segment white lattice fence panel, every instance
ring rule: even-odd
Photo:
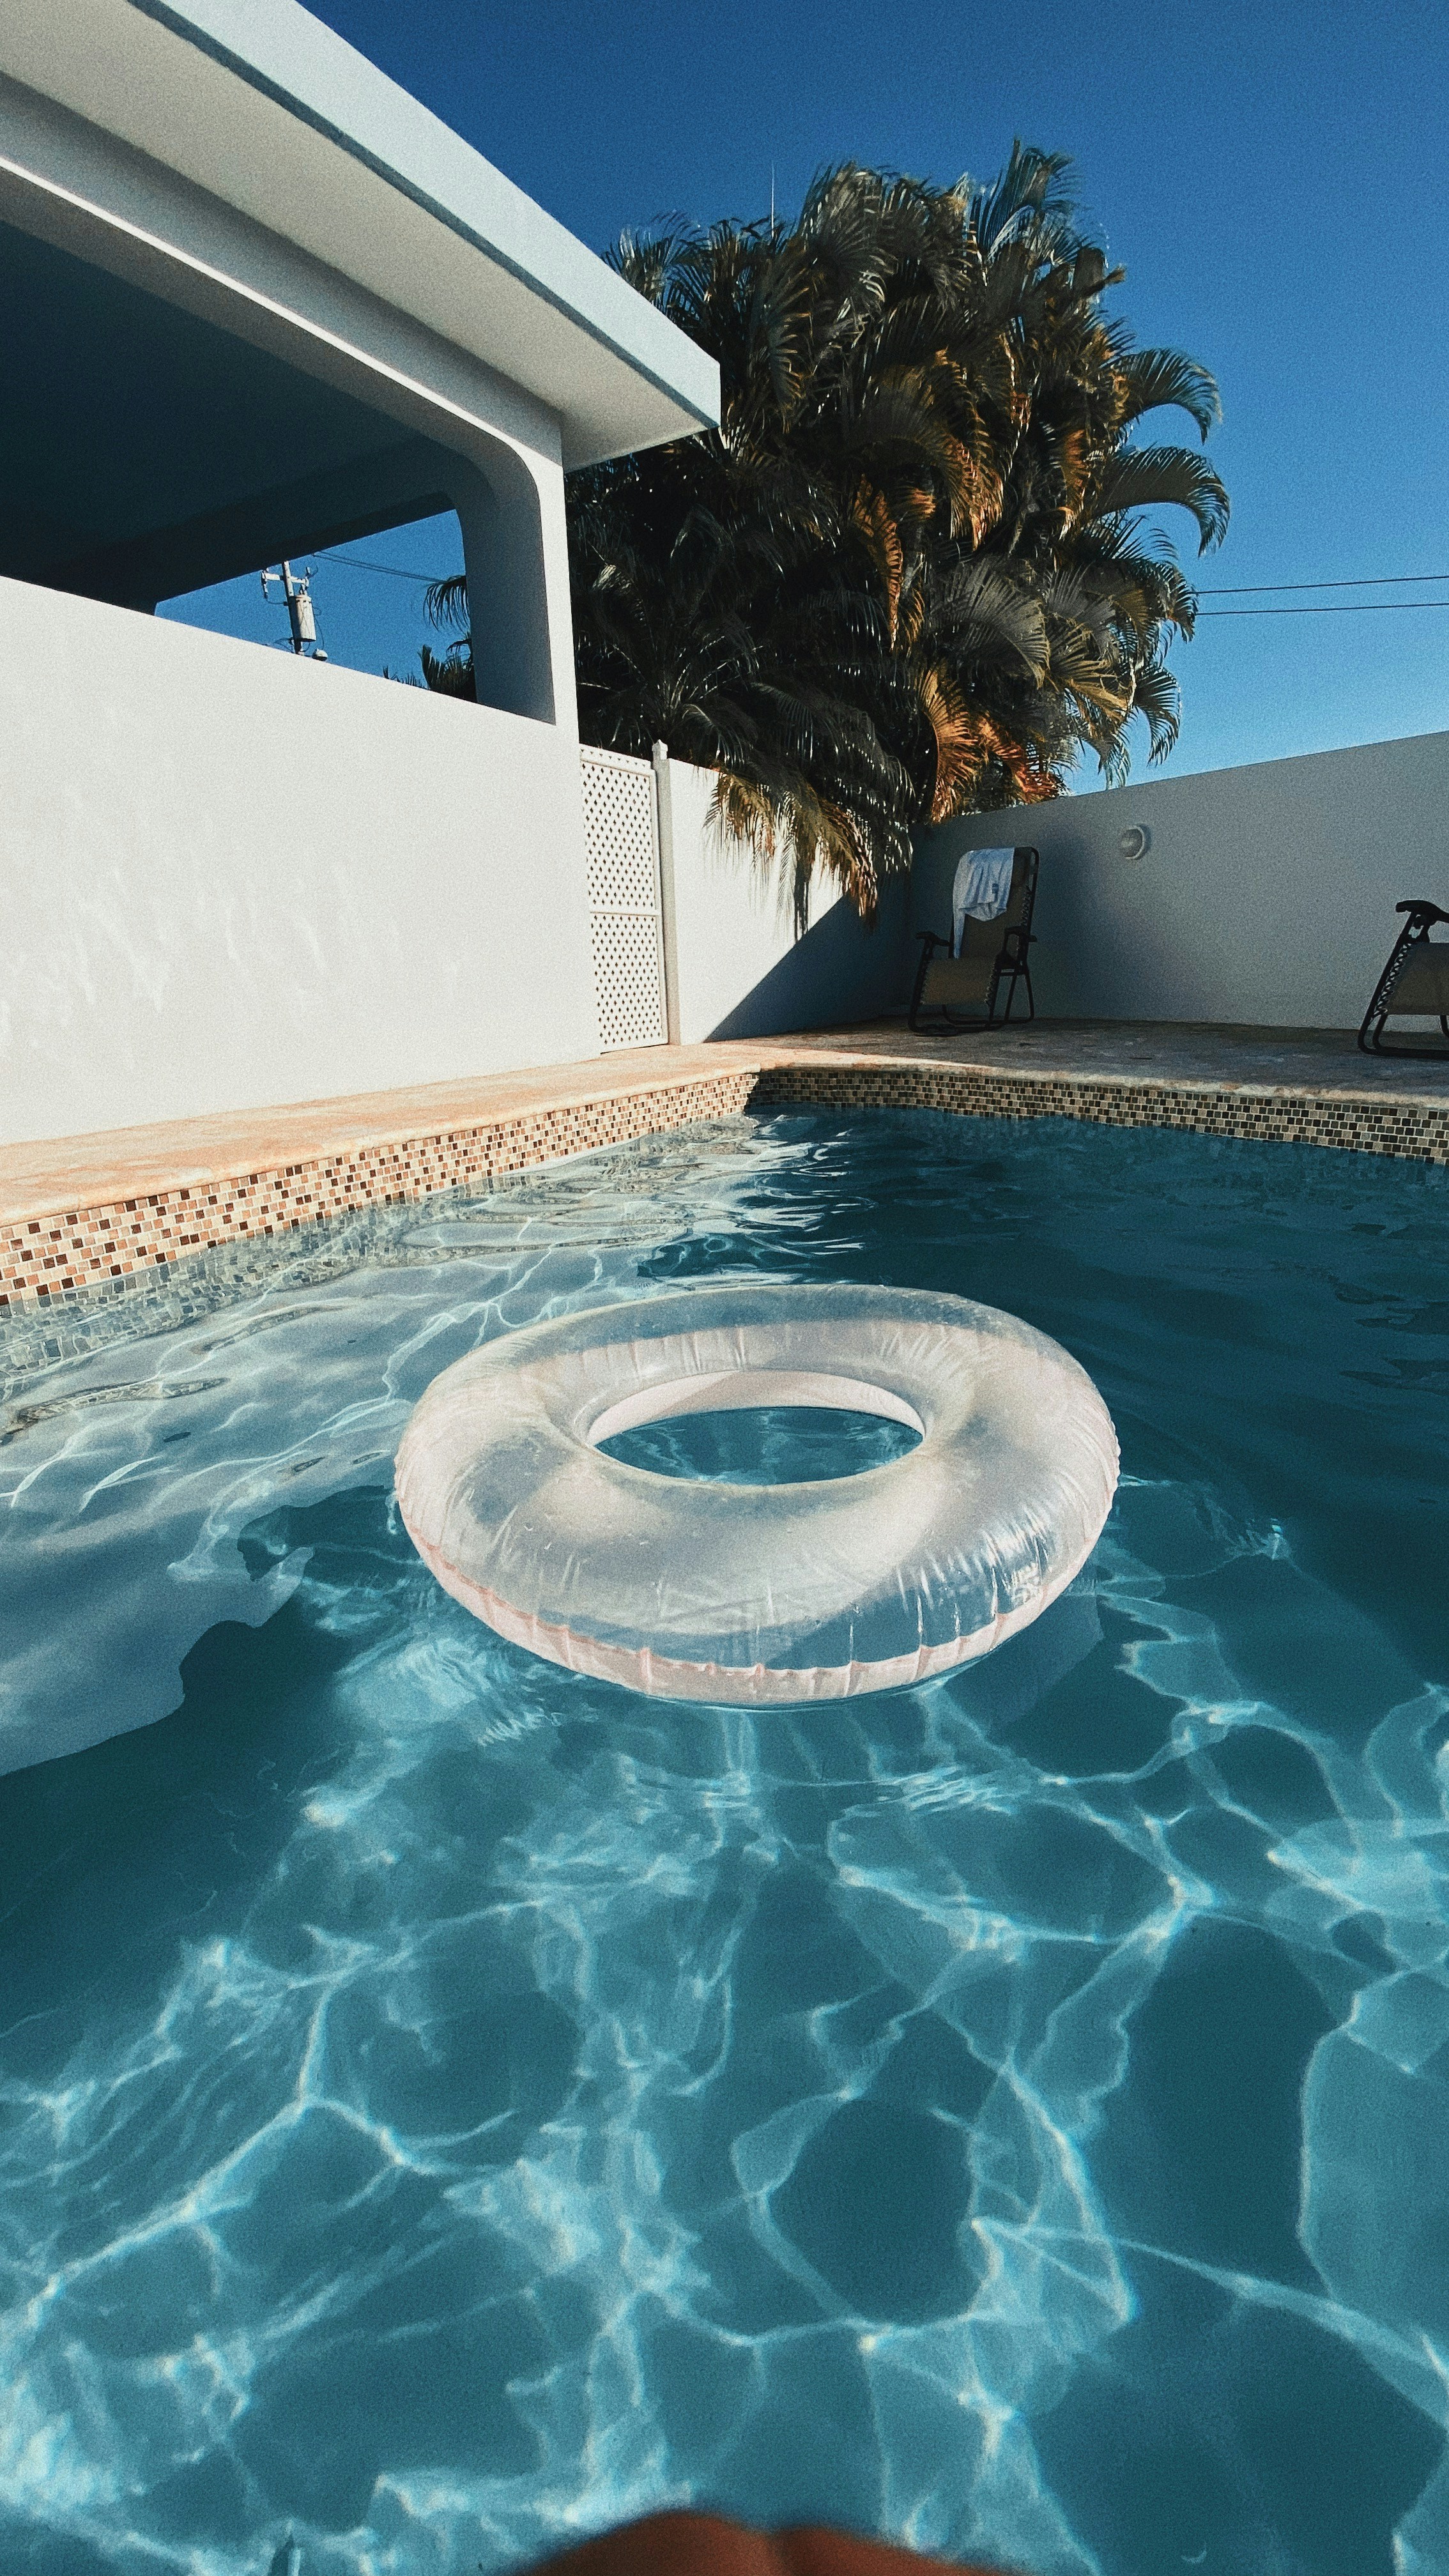
[[[651,764],[587,747],[582,752],[582,781],[594,971],[601,1042],[606,1049],[665,1042],[666,1033],[656,792]]]
[[[582,754],[582,778],[590,904],[597,910],[658,911],[659,891],[653,771],[650,764],[586,748]]]
[[[602,1046],[608,1049],[662,1043],[666,1035],[661,1004],[657,922],[642,916],[615,915],[595,916],[593,927],[593,962]]]

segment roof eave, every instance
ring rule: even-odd
[[[441,121],[293,0],[47,0],[44,11],[15,11],[0,29],[0,67],[183,175],[449,338],[540,401],[559,420],[564,464],[580,465],[701,431],[719,420],[719,371],[711,358]]]

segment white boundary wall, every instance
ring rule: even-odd
[[[599,1051],[578,749],[572,732],[25,584],[0,581],[0,1143],[15,1143],[586,1059]],[[826,905],[798,943],[771,882],[712,820],[713,774],[670,760],[663,769],[663,894],[670,1036],[684,1042],[852,1024],[898,1007],[909,990],[916,927],[943,927],[960,851],[1029,836],[1044,852],[1033,971],[1043,1015],[1354,1027],[1395,933],[1394,902],[1422,893],[1449,906],[1449,733],[969,817],[923,837],[911,887],[890,887],[873,932],[842,901]],[[1119,846],[1130,826],[1146,828],[1150,847],[1134,861]]]
[[[449,1079],[589,1056],[599,1047],[591,967],[577,739],[571,731],[29,585],[0,580],[0,1142],[17,1142]]]
[[[1050,1016],[1356,1028],[1397,930],[1395,902],[1421,894],[1449,908],[1449,732],[1150,783],[952,822],[922,837],[913,884],[911,930],[948,926],[950,881],[961,850],[1010,842],[1037,844],[1043,854],[1032,965],[1038,1012]],[[1120,839],[1134,825],[1146,828],[1151,844],[1139,860],[1124,856]]]
[[[715,773],[669,760],[663,833],[665,944],[670,985],[670,1035],[685,1044],[716,1037],[752,1037],[819,1027],[838,1027],[879,1015],[899,1000],[905,884],[889,888],[875,927],[867,932],[847,901],[815,899],[809,930],[796,942],[789,905],[780,901],[778,877],[758,867],[749,848],[712,820]]]

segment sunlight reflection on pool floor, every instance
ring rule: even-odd
[[[1053,2576],[1390,2576],[1449,2571],[1449,1949],[1444,1475],[1449,1187],[1442,1175],[1316,1150],[909,1115],[729,1122],[597,1156],[467,1205],[397,1212],[342,1257],[294,1247],[268,1286],[162,1337],[117,1339],[19,1389],[0,1423],[1,1710],[12,1757],[82,1747],[1,1781],[0,2564],[22,2576],[258,2576],[290,2526],[311,2576],[472,2576],[664,2503],[704,2502],[764,2523],[827,2519]],[[743,1272],[952,1290],[1010,1308],[1066,1344],[1101,1385],[1124,1447],[1119,1504],[1085,1575],[1039,1624],[983,1665],[921,1692],[758,1716],[643,1701],[530,1660],[466,1617],[426,1576],[390,1506],[390,1455],[421,1387],[481,1337],[549,1313]]]

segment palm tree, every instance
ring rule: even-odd
[[[654,740],[718,772],[721,814],[784,873],[800,920],[817,870],[871,914],[884,878],[909,866],[912,829],[952,814],[1056,795],[1085,750],[1114,778],[1126,775],[1132,719],[1144,717],[1154,760],[1176,739],[1179,695],[1165,658],[1174,634],[1191,635],[1195,601],[1170,545],[1141,515],[1168,505],[1187,509],[1205,548],[1224,532],[1228,498],[1208,462],[1188,448],[1134,444],[1135,424],[1164,405],[1186,409],[1204,440],[1219,411],[1212,377],[1180,352],[1138,349],[1103,301],[1123,276],[1081,230],[1066,161],[1018,146],[993,186],[943,188],[846,165],[821,175],[796,221],[671,228],[621,240],[614,260],[623,275],[721,363],[720,430],[585,470],[569,482],[570,546],[581,730],[588,741],[645,755]]]

